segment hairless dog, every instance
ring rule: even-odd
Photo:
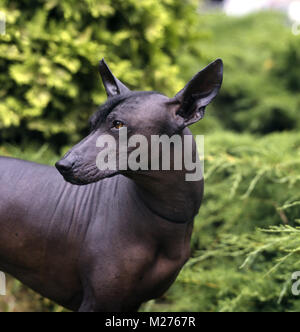
[[[222,84],[223,65],[221,60],[217,60],[200,72],[172,99],[155,92],[132,92],[112,74],[103,59],[100,63],[100,72],[109,100],[92,116],[90,134],[70,150],[65,157],[56,164],[56,168],[11,158],[0,157],[0,270],[10,274],[40,294],[71,310],[83,312],[124,311],[137,311],[143,302],[159,297],[170,287],[190,255],[190,241],[194,220],[202,201],[204,184],[203,179],[191,182],[186,181],[187,169],[170,171],[160,170],[101,170],[95,165],[98,152],[97,139],[105,134],[118,138],[120,128],[127,127],[128,135],[141,134],[149,140],[152,135],[191,135],[188,126],[203,118],[205,108],[217,94]],[[195,141],[193,142],[193,154],[198,158]]]

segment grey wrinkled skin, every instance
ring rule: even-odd
[[[217,94],[221,86],[223,74],[222,60],[217,60],[199,73],[172,100],[156,92],[132,92],[112,74],[103,60],[100,64],[100,72],[109,99],[91,119],[91,134],[70,150],[65,157],[56,164],[56,168],[10,158],[0,158],[0,270],[12,275],[28,286],[42,295],[73,311],[90,312],[113,311],[136,311],[143,302],[161,296],[170,286],[189,257],[193,220],[200,207],[203,195],[203,181],[185,182],[186,170],[178,171],[99,171],[95,162],[99,149],[95,146],[99,136],[109,134],[117,138],[120,133],[114,126],[115,121],[120,121],[127,127],[129,136],[142,133],[149,140],[152,135],[192,135],[186,127],[202,119],[205,108]],[[194,158],[198,157],[194,143]]]

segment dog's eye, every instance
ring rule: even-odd
[[[120,128],[124,127],[124,123],[120,121],[117,120],[113,122],[113,127],[116,129],[122,129]]]

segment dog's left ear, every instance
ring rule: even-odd
[[[179,92],[171,102],[176,105],[177,103],[177,109],[175,109],[176,120],[179,127],[183,128],[192,124],[200,120],[204,117],[206,107],[217,95],[221,87],[223,79],[223,63],[220,58],[201,71],[188,83],[184,89]]]
[[[99,71],[107,94],[108,98],[118,95],[122,94],[126,94],[130,92],[130,89],[128,88],[120,81],[113,75],[109,68],[104,59],[102,59],[99,64]]]

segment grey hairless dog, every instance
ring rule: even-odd
[[[203,181],[186,182],[186,169],[180,171],[100,171],[95,162],[99,150],[96,146],[97,137],[107,133],[117,138],[121,127],[126,126],[129,135],[142,134],[149,139],[153,135],[192,135],[186,127],[203,118],[205,108],[217,94],[222,84],[223,65],[221,60],[217,60],[199,73],[172,100],[156,92],[132,92],[114,76],[102,59],[100,63],[100,73],[109,99],[91,119],[91,133],[68,152],[66,156],[56,164],[56,168],[10,158],[0,157],[0,270],[8,273],[42,295],[71,310],[85,312],[114,311],[136,311],[143,302],[161,296],[170,286],[189,257],[193,220],[199,210],[203,195]],[[195,144],[192,152],[197,156]]]

